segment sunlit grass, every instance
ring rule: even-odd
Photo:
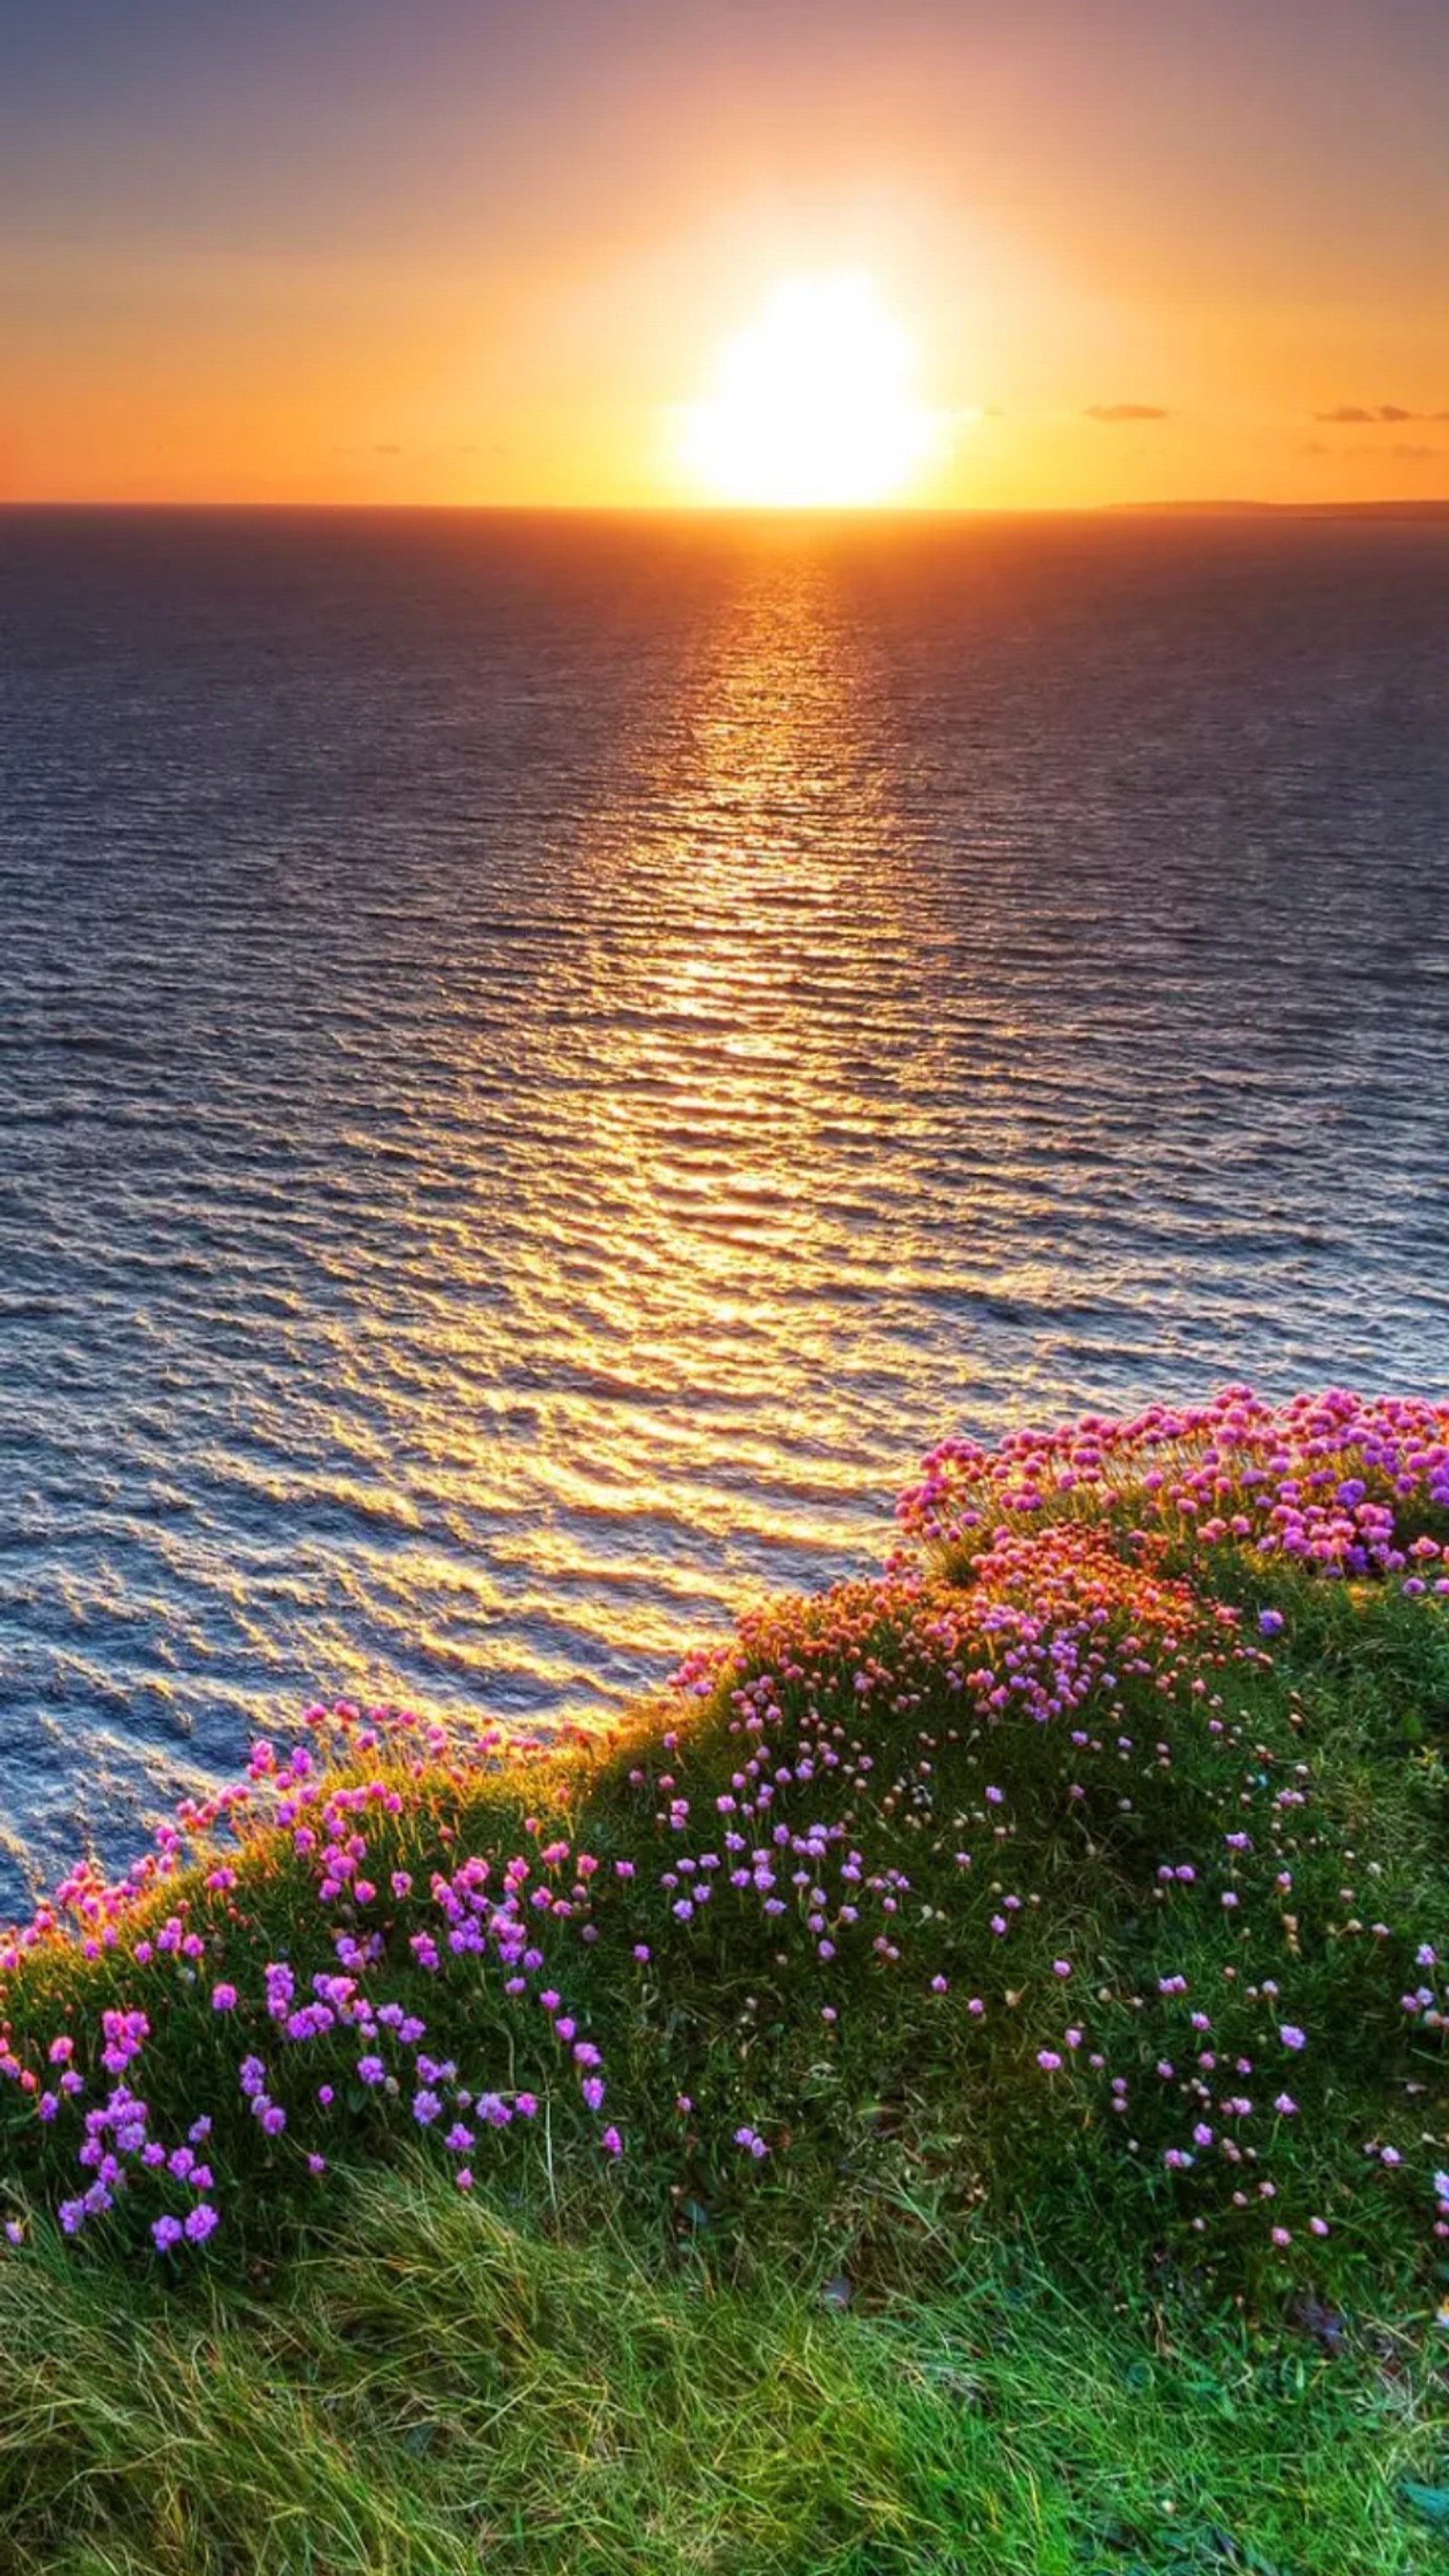
[[[246,2576],[291,2567],[348,2576],[460,2576],[465,2569],[597,2571],[597,2576],[867,2575],[1082,2576],[1082,2570],[1276,2568],[1303,2576],[1401,2576],[1430,2563],[1397,2494],[1401,2478],[1433,2474],[1437,2431],[1426,2371],[1393,2348],[1373,2362],[1266,2353],[1239,2329],[1204,2325],[1186,2339],[1049,2275],[1039,2258],[994,2245],[920,2301],[846,2314],[776,2278],[740,2290],[659,2275],[612,2232],[593,2244],[559,2243],[508,2212],[467,2206],[431,2176],[410,2171],[354,2187],[327,2238],[270,2277],[264,2300],[217,2276],[180,2303],[152,2283],[130,2292],[51,2247],[0,2281],[8,2398],[0,2424],[0,2547],[18,2576]]]

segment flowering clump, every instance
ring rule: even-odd
[[[1412,1595],[1429,1585],[1449,1596],[1449,1405],[1332,1390],[1275,1407],[1236,1385],[1202,1406],[1179,1408],[1158,1404],[1125,1422],[1090,1416],[1050,1432],[1016,1431],[991,1452],[968,1440],[947,1439],[925,1461],[922,1481],[899,1500],[898,1519],[910,1537],[973,1552],[1000,1528],[1131,1511],[1144,1525],[1200,1542],[1237,1544],[1263,1559],[1285,1557],[1327,1574],[1397,1576]],[[1270,1605],[1262,1614],[1264,1633],[1278,1633],[1282,1614]]]
[[[1434,1757],[1403,1750],[1405,1715],[1449,1702],[1449,1629],[1441,1555],[1449,1525],[1449,1413],[1333,1394],[1274,1411],[1237,1389],[1198,1410],[1015,1437],[995,1453],[947,1442],[901,1509],[913,1547],[878,1578],[751,1612],[732,1644],[687,1659],[666,1706],[604,1745],[508,1746],[495,1728],[463,1742],[407,1712],[312,1709],[294,1746],[255,1745],[244,1780],[182,1811],[119,1887],[82,1868],[0,1950],[0,2126],[9,2246],[22,2250],[38,2207],[166,2268],[307,2215],[355,2162],[412,2149],[467,2193],[571,2173],[668,2216],[703,2210],[715,2227],[881,2230],[883,2209],[933,2206],[938,2226],[969,2225],[984,2199],[1049,2208],[1055,2237],[1117,2227],[1135,2251],[1181,2244],[1209,2277],[1322,2276],[1343,2239],[1398,2263],[1433,2260],[1449,2230],[1437,2097],[1449,1994],[1443,1879],[1431,1869]],[[1393,1668],[1396,1751],[1375,1750],[1381,1714],[1294,1654],[1319,1580]]]

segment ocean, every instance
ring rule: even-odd
[[[339,1693],[547,1726],[607,1714],[755,1596],[878,1563],[895,1492],[934,1439],[1248,1381],[1449,1393],[1449,522],[1293,515],[838,521],[34,510],[0,518],[0,1915],[85,1848],[122,1863],[176,1792],[228,1775],[252,1733]]]

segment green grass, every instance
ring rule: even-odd
[[[338,1787],[386,1791],[346,1817],[376,1895],[358,1901],[274,1820],[276,1791],[113,1914],[113,1947],[43,1936],[3,1983],[12,2081],[0,2090],[0,2193],[26,2239],[0,2262],[0,2569],[248,2576],[469,2569],[987,2576],[1404,2576],[1448,2566],[1447,2237],[1435,2238],[1435,2173],[1449,2163],[1443,2072],[1449,1608],[1385,1582],[1341,1584],[1181,1534],[1144,1549],[1126,1505],[1105,1526],[1039,1530],[1026,1549],[761,1611],[697,1703],[655,1707],[611,1746],[498,1766],[395,1742],[342,1754],[299,1818],[317,1830]],[[418,2079],[394,2033],[377,2037],[394,2090],[360,2083],[353,2028],[284,2043],[262,2000],[267,1963],[289,1962],[301,2001],[344,1939],[375,1938],[364,1986],[427,2022],[426,2048],[472,2093],[537,2094],[538,2116],[477,2133],[472,2194],[454,2189],[442,2118],[422,2136],[408,2110]],[[110,2087],[97,2065],[104,2009],[144,2011],[151,2033],[128,2075],[168,2147],[204,2111],[220,2226],[208,2247],[157,2255],[150,2222],[186,2194],[133,2162],[115,2209],[65,2241],[52,2213],[77,2187],[81,2110]],[[525,1916],[545,1963],[511,1996],[497,1948],[418,1964],[414,1936],[445,1929],[430,1883],[473,1856],[500,1882],[514,1858],[568,1910]],[[700,1857],[743,1824],[742,1850],[785,1853],[773,1886],[728,1884],[681,1919]],[[548,1980],[602,2059],[606,2104],[590,2108],[536,1992]],[[260,2054],[287,2128],[267,2136],[236,2080],[243,2055]],[[61,2035],[84,2087],[48,2124],[34,2109]],[[1029,1690],[1080,1670],[1081,1707],[1038,1724]],[[1169,2163],[1201,2118],[1213,2135],[1188,2166]],[[172,1919],[197,1955],[154,1946]]]
[[[404,2171],[357,2186],[338,2232],[271,2278],[263,2301],[217,2275],[180,2302],[149,2286],[119,2298],[114,2281],[49,2244],[0,2283],[8,2378],[0,2439],[0,2548],[18,2576],[239,2576],[291,2568],[328,2576],[458,2576],[471,2569],[578,2576],[915,2576],[1132,2576],[1132,2571],[1293,2570],[1300,2576],[1406,2576],[1442,2562],[1430,2527],[1402,2506],[1401,2478],[1432,2479],[1438,2454],[1427,2374],[1390,2341],[1376,2358],[1330,2361],[1308,2344],[1287,2359],[1223,2323],[1174,2340],[1160,2318],[1122,2317],[1027,2254],[990,2244],[922,2301],[845,2314],[776,2280],[742,2291],[660,2276],[614,2235],[584,2247],[459,2200],[430,2175]]]

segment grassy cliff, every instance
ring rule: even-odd
[[[1407,2571],[1443,2563],[1449,2503],[1442,2374],[1449,2226],[1443,1750],[1449,1698],[1449,1409],[1328,1394],[1276,1411],[1233,1389],[1206,1407],[938,1452],[901,1508],[902,1545],[881,1578],[761,1609],[614,1740],[538,1751],[454,1738],[400,1713],[312,1710],[293,1742],[255,1747],[245,1782],[181,1817],[120,1888],[82,1869],[0,1953],[0,2319],[10,2362],[0,2440],[0,2565],[77,2570],[1102,2570]]]

